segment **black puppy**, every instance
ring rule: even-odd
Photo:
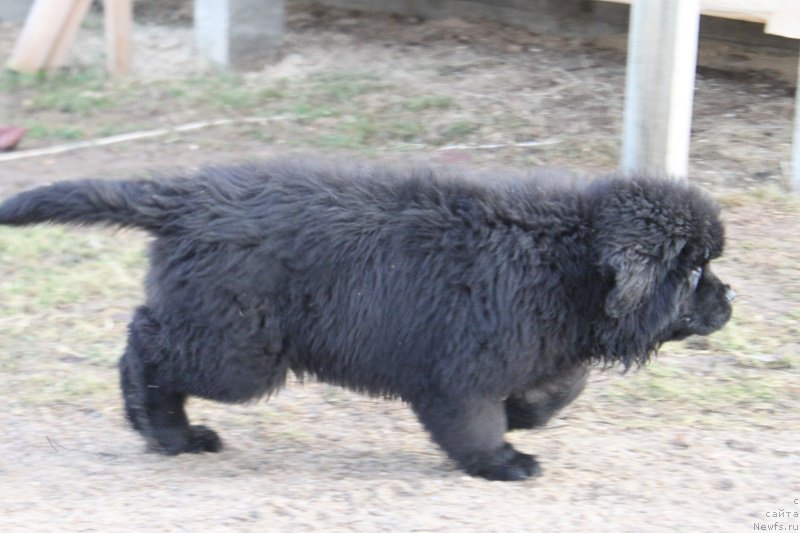
[[[209,169],[192,176],[166,180],[117,182],[94,180],[63,182],[19,194],[0,205],[0,224],[19,225],[43,222],[102,223],[143,228],[155,236],[151,249],[146,303],[135,312],[120,369],[127,416],[154,448],[168,454],[219,450],[222,442],[210,428],[190,425],[183,407],[189,394],[224,402],[241,402],[273,392],[284,384],[289,371],[373,395],[399,397],[410,404],[435,441],[470,474],[501,480],[520,480],[540,472],[534,457],[514,450],[504,439],[505,431],[540,426],[581,392],[592,364],[643,364],[663,342],[713,332],[729,320],[733,292],[709,271],[708,263],[723,252],[723,228],[713,201],[686,184],[663,180],[604,178],[579,186],[560,186],[557,179],[469,178],[424,168],[400,170],[371,166],[322,165],[286,160],[260,166]]]

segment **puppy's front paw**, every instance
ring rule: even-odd
[[[511,463],[515,468],[522,469],[526,475],[525,477],[536,477],[542,475],[542,469],[540,465],[533,455],[527,454],[520,452],[515,452],[515,456]]]
[[[542,474],[542,469],[534,456],[517,451],[510,444],[506,444],[490,457],[484,456],[481,461],[476,461],[468,471],[472,474],[491,480],[502,481],[519,481]]]
[[[493,465],[482,471],[478,472],[478,475],[490,480],[503,481],[520,481],[532,477],[538,476],[542,474],[542,470],[534,456],[520,452],[514,451],[514,456],[505,463]]]

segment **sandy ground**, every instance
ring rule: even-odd
[[[663,365],[697,378],[769,382],[779,376],[780,390],[767,401],[732,403],[693,421],[693,401],[678,396],[660,402],[613,393],[628,380],[644,379],[648,370],[623,377],[614,372],[597,373],[587,392],[544,431],[512,434],[512,443],[540,459],[546,475],[521,483],[493,483],[464,476],[433,446],[409,411],[401,403],[373,400],[319,384],[293,385],[266,403],[232,407],[192,401],[190,415],[218,430],[228,446],[222,454],[170,458],[144,453],[142,441],[123,423],[113,364],[87,365],[80,342],[46,352],[35,336],[41,327],[74,340],[70,324],[98,319],[99,311],[85,307],[0,317],[0,349],[14,358],[0,367],[4,406],[0,413],[0,528],[4,531],[526,531],[749,531],[779,524],[784,531],[798,530],[800,507],[800,391],[797,368],[742,368],[736,351],[697,345],[702,355],[664,350]],[[508,144],[508,148],[449,150],[421,141],[417,147],[391,145],[375,148],[370,155],[393,156],[410,153],[433,161],[488,165],[557,164],[599,170],[613,169],[618,154],[625,60],[612,37],[587,39],[536,35],[486,24],[478,26],[454,19],[434,23],[336,13],[293,12],[283,59],[247,80],[302,79],[320,72],[370,69],[383,79],[455,95],[460,107],[440,120],[482,119],[487,125],[466,142]],[[795,205],[773,198],[780,195],[790,151],[792,91],[761,59],[787,62],[779,51],[736,50],[736,58],[747,57],[747,71],[722,70],[731,45],[718,46],[713,68],[700,66],[692,154],[693,178],[725,199],[730,249],[717,270],[735,286],[746,312],[777,343],[759,357],[792,356],[799,350],[797,321],[800,304],[800,215]],[[283,151],[280,129],[275,142],[264,143],[233,130],[212,128],[182,135],[0,163],[0,197],[42,181],[82,174],[126,176],[145,168],[187,166],[268,156]],[[165,79],[198,73],[187,27],[137,26],[137,75],[144,79]],[[90,25],[79,40],[77,65],[95,65],[103,49],[98,25]],[[202,118],[203,110],[167,110],[140,123],[154,127]],[[0,95],[0,121],[24,118],[17,94]],[[53,393],[79,378],[105,384],[82,394]],[[31,348],[4,339],[3,331],[26,324]],[[124,319],[108,325],[109,350],[118,348],[124,333]],[[7,53],[17,26],[6,24],[0,34],[0,57]],[[14,263],[0,244],[0,272],[14,277]],[[512,146],[530,139],[560,141],[541,149]],[[142,235],[122,232],[119,244],[141,243]],[[504,127],[511,116],[528,118],[525,127]],[[130,310],[136,295],[107,304]],[[25,148],[50,144],[33,140]]]

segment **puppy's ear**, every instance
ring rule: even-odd
[[[653,297],[680,253],[686,242],[683,238],[668,242],[654,243],[645,250],[646,242],[617,243],[616,249],[610,250],[601,260],[602,265],[613,272],[615,284],[607,296],[605,303],[605,310],[608,315],[616,318],[633,313]]]
[[[656,292],[676,263],[692,232],[691,213],[683,196],[684,186],[667,181],[640,179],[613,179],[597,183],[591,190],[594,202],[593,215],[595,242],[595,258],[600,269],[613,275],[614,283],[606,298],[605,311],[609,316],[620,317],[634,312],[643,306]]]

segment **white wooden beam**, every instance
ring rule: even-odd
[[[35,73],[48,67],[54,57],[63,57],[70,45],[82,17],[73,16],[88,9],[89,0],[36,0],[29,13],[22,31],[16,42],[9,61],[7,67],[18,72]]]
[[[91,4],[91,0],[78,0],[74,2],[72,10],[68,15],[67,19],[63,23],[62,29],[45,66],[48,69],[60,67],[65,65],[81,24],[89,10]]]
[[[741,20],[765,24],[765,33],[792,38],[800,38],[800,4],[795,0],[700,0],[701,14],[710,16]],[[609,2],[631,4],[637,0],[603,0]]]
[[[628,171],[653,171],[676,177],[686,177],[688,173],[688,162],[700,12],[699,0],[641,0],[633,2],[630,17],[624,121],[622,167]]]

